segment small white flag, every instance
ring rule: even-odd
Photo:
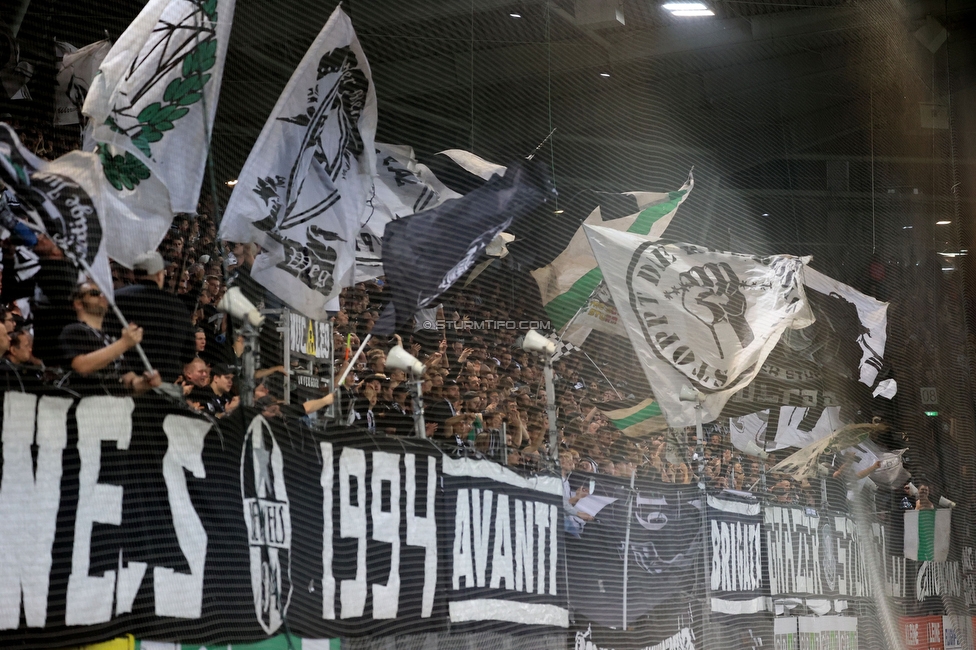
[[[861,350],[861,357],[858,364],[859,382],[874,388],[882,365],[886,345],[887,311],[888,303],[879,301],[858,291],[807,266],[803,272],[803,282],[806,288],[824,295],[826,299],[855,314],[847,319],[840,317],[838,321],[849,320],[854,321],[858,331],[848,332],[850,336],[854,337]],[[890,400],[898,390],[894,379],[886,379],[876,388],[874,396],[881,395]],[[824,308],[829,308],[830,302],[824,302]],[[812,294],[811,300],[816,300],[817,296]],[[840,327],[840,323],[833,326]]]
[[[58,67],[57,76],[58,88],[55,95],[56,110],[55,125],[64,125],[83,124],[84,120],[82,110],[89,88],[102,62],[111,48],[111,42],[107,39],[96,42],[84,47],[77,49],[66,43],[58,43],[65,51]]]
[[[951,528],[951,509],[928,509],[926,510],[905,510],[904,515],[904,556],[909,559],[921,562],[926,561],[945,562],[948,556]]]

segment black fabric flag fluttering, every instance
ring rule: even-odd
[[[25,148],[11,127],[4,123],[0,123],[0,181],[7,185],[20,201],[20,208],[37,228],[42,228],[76,266],[92,265],[102,242],[102,229],[93,200],[80,185],[65,175],[43,172],[44,163]]]
[[[397,331],[405,331],[416,311],[426,306],[452,286],[477,260],[491,240],[515,220],[537,208],[556,195],[547,169],[539,162],[528,161],[511,165],[503,177],[495,175],[483,186],[458,199],[448,201],[433,209],[387,223],[383,241],[383,264],[393,298],[372,330],[374,334],[387,335]]]

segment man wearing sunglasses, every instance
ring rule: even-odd
[[[103,332],[103,321],[108,309],[108,299],[93,282],[87,281],[81,284],[72,296],[72,303],[79,321],[70,324],[63,329],[59,339],[66,366],[73,374],[70,383],[71,388],[85,393],[116,392],[120,384],[133,392],[140,393],[160,384],[159,372],[138,375],[133,372],[124,372],[123,355],[142,340],[143,330],[133,323],[122,329],[120,338],[116,339]]]

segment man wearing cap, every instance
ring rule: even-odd
[[[165,263],[159,252],[150,252],[137,257],[133,265],[136,284],[121,288],[115,293],[117,305],[126,318],[134,322],[144,330],[143,348],[154,369],[158,370],[164,382],[174,382],[182,372],[184,364],[195,357],[194,329],[188,312],[178,297],[162,289],[165,279]],[[109,334],[115,335],[118,325],[110,322],[108,329]]]

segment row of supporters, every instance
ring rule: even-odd
[[[867,537],[848,514],[757,501],[751,494],[639,481],[633,491],[626,480],[597,474],[521,475],[488,460],[447,456],[429,442],[338,429],[326,435],[298,421],[243,407],[224,419],[205,418],[151,393],[140,398],[9,392],[3,394],[3,456],[0,508],[12,522],[0,534],[0,646],[59,647],[95,642],[128,632],[139,638],[201,643],[256,641],[285,633],[309,639],[433,631],[562,632],[598,647],[686,647],[724,627],[766,637],[783,617],[831,617],[848,633],[853,613],[863,613],[880,593],[893,597],[909,611],[947,599],[972,604],[975,579],[972,549],[964,544],[961,560],[914,562],[900,553],[910,535],[890,520],[876,523]],[[590,492],[570,508],[566,495],[578,481]],[[869,566],[871,551],[882,559],[883,568]]]

